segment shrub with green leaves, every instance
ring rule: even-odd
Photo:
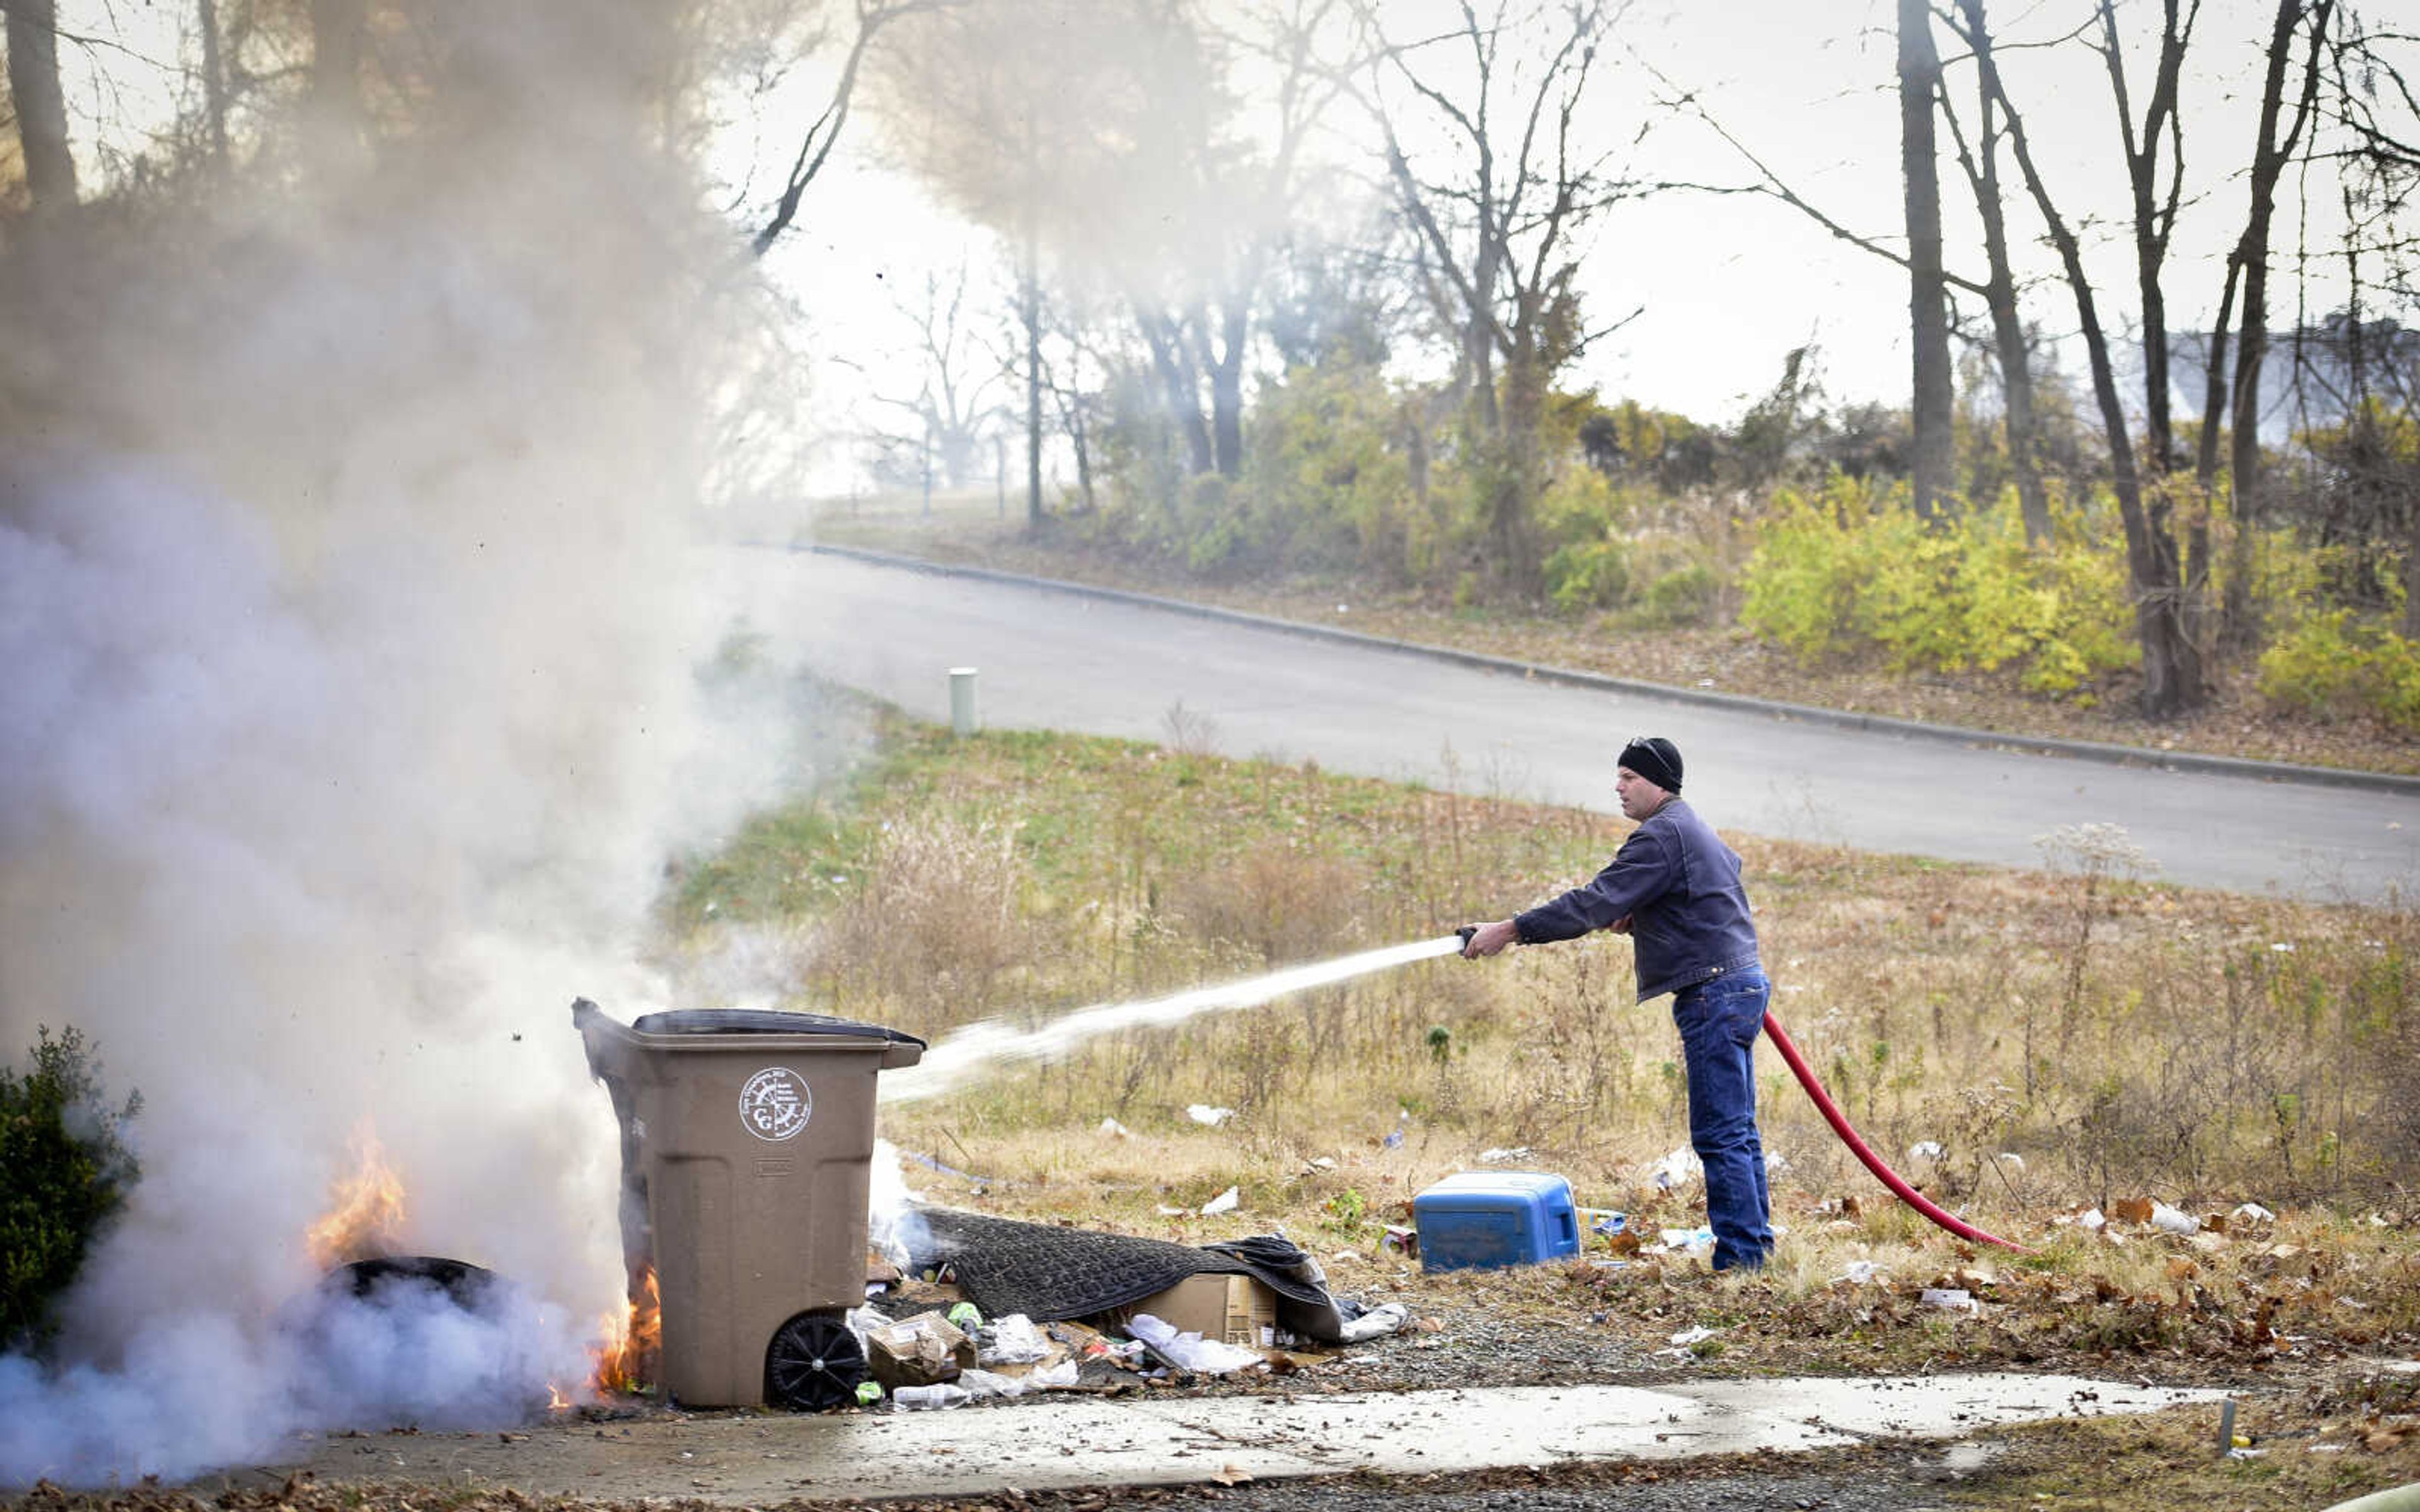
[[[2263,697],[2274,705],[2323,721],[2367,716],[2401,731],[2420,733],[2420,644],[2347,608],[2306,616],[2258,658],[2257,685]]]
[[[1549,485],[1540,501],[1537,513],[1541,536],[1548,550],[1542,571],[1544,586],[1557,607],[1569,612],[1622,604],[1631,594],[1629,531],[1632,513],[1611,484],[1594,469],[1569,468]]]
[[[74,1278],[101,1229],[122,1207],[140,1171],[122,1137],[123,1124],[140,1111],[139,1092],[113,1110],[102,1100],[99,1065],[79,1030],[70,1026],[55,1037],[39,1027],[27,1072],[0,1065],[0,1345],[15,1350],[45,1342],[54,1327],[54,1304]]]
[[[1780,489],[1746,568],[1742,623],[1807,661],[1878,654],[1893,668],[1951,671],[2015,667],[2028,690],[2064,694],[2135,659],[2123,553],[2096,537],[2083,510],[2060,504],[2053,540],[2040,549],[2028,546],[2009,500],[1930,525],[1914,515],[1901,487],[1880,493],[1866,484],[1837,474],[1813,495]]]

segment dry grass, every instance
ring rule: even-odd
[[[2406,1348],[2420,1331],[2420,1274],[2412,1253],[2420,920],[2411,910],[2288,904],[2131,881],[2121,835],[2071,835],[2052,871],[1997,872],[1740,838],[1783,1021],[1867,1137],[1938,1201],[2035,1252],[1974,1254],[1891,1201],[1834,1139],[1776,1058],[1761,1062],[1763,1118],[1785,1242],[1774,1273],[1742,1283],[1654,1257],[1501,1280],[1507,1308],[1601,1308],[1652,1330],[1684,1313],[1761,1319],[1720,1348],[1738,1365],[1918,1366],[1950,1361],[2193,1360],[2251,1369],[2319,1351]],[[733,935],[768,929],[809,940],[787,980],[793,1002],[936,1036],[986,1014],[1022,1022],[1440,933],[1582,879],[1620,843],[1621,820],[1110,741],[1016,733],[971,738],[892,721],[872,774],[811,825],[779,814],[690,876],[675,921],[687,949],[710,957]],[[1621,1210],[1645,1235],[1703,1221],[1696,1190],[1659,1191],[1650,1171],[1685,1140],[1682,1081],[1666,1002],[1631,1006],[1628,944],[1607,935],[1473,964],[1448,958],[1163,1029],[1108,1035],[1061,1061],[1000,1072],[942,1099],[885,1108],[883,1131],[900,1146],[984,1179],[983,1203],[1014,1214],[1199,1241],[1281,1227],[1369,1279],[1413,1286],[1382,1242],[1419,1187],[1496,1149],[1570,1178],[1583,1206]],[[2158,1200],[2210,1223],[2196,1237],[2162,1233],[2130,1205]],[[1918,1295],[1932,1284],[1964,1286],[1984,1304],[1977,1318],[1945,1316]],[[1216,1221],[1190,1212],[1232,1185],[1240,1209]],[[785,906],[756,872],[810,879]],[[2246,1201],[2281,1216],[2214,1229]],[[1216,1129],[1187,1116],[1195,1103],[1236,1110]],[[2074,1221],[2089,1206],[2111,1220],[2097,1233]],[[937,1196],[978,1199],[939,1174]],[[1858,1260],[1884,1279],[1843,1282]]]
[[[2281,903],[2131,881],[2122,835],[2087,834],[2054,849],[2061,871],[2000,872],[1740,838],[1781,1021],[1877,1149],[1939,1148],[1909,1172],[1938,1197],[2021,1226],[2070,1206],[2150,1196],[2186,1209],[2240,1203],[2390,1202],[2413,1180],[2420,916],[2409,910]],[[1010,734],[953,743],[939,732],[894,725],[884,774],[813,825],[779,814],[693,876],[682,906],[691,951],[712,955],[737,932],[784,930],[809,938],[788,985],[800,1005],[885,1022],[928,1037],[995,1014],[1022,1021],[1440,933],[1463,918],[1495,917],[1584,877],[1620,843],[1620,820],[1109,741]],[[1222,1103],[1270,1150],[1314,1152],[1377,1137],[1404,1122],[1412,1147],[1449,1165],[1488,1148],[1524,1146],[1572,1173],[1595,1205],[1622,1206],[1644,1166],[1679,1142],[1680,1076],[1665,1004],[1631,1007],[1627,942],[1606,937],[1474,964],[1448,959],[1084,1047],[1066,1062],[1001,1075],[902,1124],[1045,1137],[1111,1116],[1145,1133],[1180,1129],[1187,1104]],[[1817,1196],[1842,1189],[1850,1173],[1776,1057],[1763,1072],[1769,1144]]]

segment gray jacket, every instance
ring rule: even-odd
[[[1630,917],[1639,1001],[1759,964],[1757,934],[1742,883],[1740,858],[1685,802],[1675,795],[1641,824],[1594,879],[1515,918],[1517,938],[1525,944],[1571,939]]]

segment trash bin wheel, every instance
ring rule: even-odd
[[[832,1313],[799,1313],[776,1331],[768,1348],[765,1394],[768,1404],[799,1411],[820,1411],[854,1402],[857,1386],[869,1377],[861,1346],[840,1315]]]

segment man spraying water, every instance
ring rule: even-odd
[[[965,1025],[929,1048],[917,1067],[882,1076],[878,1097],[885,1104],[937,1096],[1001,1065],[1054,1058],[1102,1033],[1176,1025],[1200,1014],[1253,1008],[1283,995],[1448,955],[1492,957],[1512,943],[1538,944],[1610,929],[1634,936],[1639,1000],[1671,992],[1684,1048],[1692,1142],[1705,1171],[1716,1269],[1761,1269],[1773,1248],[1763,1154],[1756,1119],[1753,1049],[1761,1027],[1845,1146],[1891,1191],[1936,1225],[1964,1239],[2023,1249],[1943,1211],[1896,1175],[1852,1128],[1784,1029],[1766,1010],[1770,995],[1737,856],[1679,795],[1683,761],[1672,741],[1655,736],[1632,741],[1621,754],[1616,784],[1623,812],[1640,825],[1595,880],[1512,918],[1156,998],[1094,1005],[1034,1026],[995,1020]]]
[[[1566,941],[1603,928],[1633,936],[1638,1001],[1669,993],[1684,1052],[1691,1143],[1703,1167],[1715,1270],[1761,1269],[1773,1246],[1765,1167],[1756,1119],[1753,1051],[1771,996],[1737,856],[1680,795],[1683,764],[1675,744],[1661,736],[1632,739],[1619,757],[1616,789],[1623,813],[1639,825],[1594,879],[1525,913],[1473,928],[1463,954],[1474,958],[1496,955],[1509,945]]]

